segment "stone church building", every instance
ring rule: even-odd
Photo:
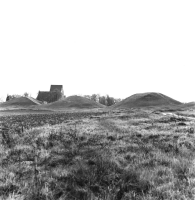
[[[38,95],[36,99],[42,102],[46,102],[49,103],[57,101],[64,97],[63,85],[51,85],[50,90],[51,91],[39,91]]]

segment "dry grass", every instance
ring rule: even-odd
[[[149,114],[140,112],[116,113],[112,113],[102,117],[77,120],[72,120],[65,124],[51,126],[47,125],[43,127],[31,129],[19,134],[16,133],[9,136],[11,139],[11,146],[7,145],[6,142],[0,144],[0,159],[1,163],[0,168],[0,193],[1,199],[12,199],[16,200],[33,199],[42,199],[46,200],[53,199],[114,200],[138,199],[142,200],[161,199],[195,199],[195,176],[194,163],[195,138],[194,134],[189,132],[190,128],[194,127],[194,122],[189,119],[185,119],[185,125],[179,125],[180,119],[177,121],[171,119],[171,117],[154,114]]]

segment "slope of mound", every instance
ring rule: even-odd
[[[187,103],[183,103],[180,107],[180,108],[189,109],[194,109],[195,107],[195,102],[191,102]]]
[[[140,107],[157,106],[165,106],[172,105],[170,106],[177,105],[181,105],[182,103],[171,98],[167,96],[160,93],[157,93],[151,92],[149,93],[145,93],[135,94],[114,105],[113,104],[112,108],[131,108]]]
[[[40,103],[36,100],[31,97],[18,97],[20,98],[15,98],[8,101],[0,104],[0,107],[4,108],[15,107],[26,107],[34,105],[39,105]]]
[[[48,104],[44,105],[42,105],[39,107],[50,109],[66,109],[70,108],[81,109],[86,109],[99,108],[103,108],[104,106],[96,102],[86,98],[79,96],[70,96],[65,99]]]

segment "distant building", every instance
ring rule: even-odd
[[[39,91],[37,98],[37,100],[44,102],[50,103],[53,102],[57,101],[63,97],[64,97],[64,95],[63,86],[61,85],[51,85],[50,90],[51,91]]]

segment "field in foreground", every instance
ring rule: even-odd
[[[195,199],[195,153],[194,119],[182,117],[164,116],[160,114],[151,113],[139,110],[130,111],[126,112],[115,111],[111,113],[107,113],[84,115],[74,115],[68,117],[56,114],[48,114],[41,118],[38,118],[36,126],[24,127],[24,131],[18,128],[16,132],[14,128],[25,117],[15,116],[11,116],[12,123],[12,128],[6,132],[2,132],[0,136],[0,193],[1,199],[13,199],[17,200],[30,199],[40,199],[51,200],[58,199],[115,200],[142,199],[146,200],[155,199]],[[10,116],[1,118],[4,124],[10,122]],[[31,115],[33,120],[27,122],[35,124],[36,116]],[[62,124],[50,123],[48,122],[56,122],[57,121]]]

